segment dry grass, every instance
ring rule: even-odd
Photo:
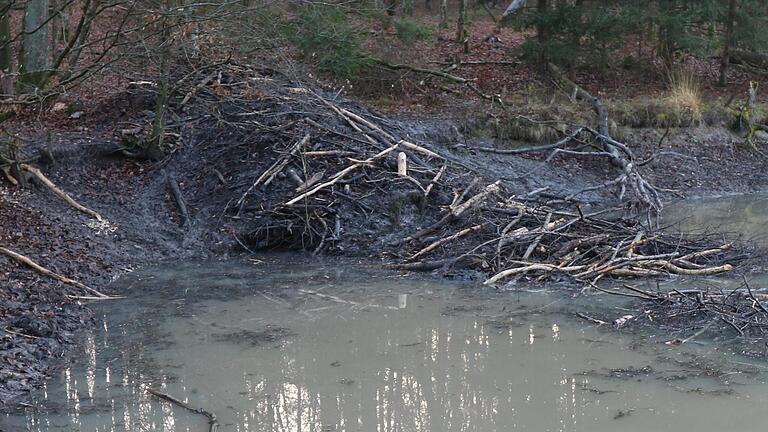
[[[695,126],[705,123],[716,123],[722,116],[706,107],[702,98],[701,87],[695,75],[686,71],[675,71],[667,74],[668,86],[667,91],[663,95],[656,97],[647,96],[628,100],[612,101],[608,102],[609,109],[619,124],[631,127],[688,127]]]
[[[697,79],[692,73],[683,71],[676,71],[669,74],[669,87],[668,94],[665,99],[666,104],[682,118],[688,117],[693,125],[701,122],[704,109],[701,93],[700,85]]]

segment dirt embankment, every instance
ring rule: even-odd
[[[570,203],[565,197],[616,177],[615,168],[598,160],[560,157],[546,163],[541,157],[502,155],[473,150],[495,144],[467,136],[457,122],[442,120],[401,121],[385,118],[331,94],[314,94],[312,90],[272,73],[249,71],[247,77],[223,74],[231,89],[248,80],[259,82],[259,91],[246,101],[225,101],[208,88],[202,88],[169,131],[180,137],[165,161],[154,164],[121,157],[103,115],[85,113],[95,119],[87,132],[54,132],[50,148],[56,162],[37,163],[49,178],[83,204],[99,212],[109,223],[95,225],[91,217],[75,210],[37,183],[24,191],[4,182],[0,186],[0,245],[26,255],[51,270],[109,292],[108,282],[134,267],[163,260],[243,252],[247,249],[292,248],[321,253],[361,255],[387,260],[415,254],[454,231],[425,233],[422,244],[405,246],[402,238],[442,220],[446,208],[457,208],[499,180],[500,196],[537,199]],[[7,404],[47,378],[66,357],[80,329],[90,324],[87,306],[66,296],[80,292],[0,256],[0,400]],[[659,157],[643,171],[658,187],[676,189],[680,195],[702,195],[763,190],[768,186],[763,159],[742,149],[721,129],[673,130],[662,143],[661,150],[686,156]],[[633,131],[626,140],[638,156],[645,159],[657,151],[662,131]],[[585,208],[616,205],[616,190],[604,186],[578,195]],[[362,114],[384,128],[376,130],[349,119],[350,113],[339,115],[339,108]],[[48,146],[42,133],[24,149],[31,158]],[[411,175],[397,177],[397,152],[407,154]],[[191,217],[185,224],[172,186],[175,182]],[[443,257],[451,255],[450,239],[434,248]],[[147,125],[151,118],[133,110],[135,124]],[[485,264],[468,258],[466,268],[482,271]],[[474,230],[493,236],[492,224]],[[285,204],[296,197],[303,205],[293,207]],[[376,156],[390,148],[391,155]],[[304,133],[311,137],[302,144]]]

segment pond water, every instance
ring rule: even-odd
[[[673,224],[682,231],[705,232],[714,232],[730,234],[734,237],[739,236],[743,239],[752,241],[762,246],[768,246],[768,193],[761,194],[735,195],[713,198],[691,199],[678,202],[667,207],[665,214],[665,222]]]
[[[332,431],[582,431],[755,430],[768,419],[767,363],[735,356],[708,344],[665,345],[662,339],[624,334],[575,317],[571,308],[605,310],[601,297],[570,299],[562,294],[505,292],[482,289],[478,285],[419,279],[372,269],[351,261],[322,261],[272,255],[258,260],[165,265],[132,274],[117,282],[130,296],[122,301],[95,303],[99,325],[86,337],[78,361],[37,392],[29,409],[0,417],[1,431],[208,431],[206,418],[151,395],[151,388],[216,414],[219,431],[321,432]]]

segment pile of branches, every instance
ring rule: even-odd
[[[727,289],[713,287],[698,289],[648,290],[625,284],[622,291],[611,291],[612,293],[636,298],[642,301],[640,311],[635,315],[627,315],[625,320],[637,320],[645,317],[656,326],[666,327],[671,333],[680,333],[679,337],[668,340],[667,345],[680,345],[698,338],[708,337],[707,333],[720,335],[737,336],[742,340],[756,341],[765,339],[768,334],[768,308],[764,305],[768,298],[768,288],[753,288],[744,277],[742,285],[734,289]],[[765,344],[753,347],[748,345],[742,346],[744,353],[765,355]],[[590,317],[582,316],[588,319],[598,321]]]
[[[522,191],[520,184],[486,175],[471,168],[446,145],[438,146],[414,139],[404,124],[379,116],[334,94],[306,87],[273,71],[228,65],[179,95],[182,105],[193,99],[179,135],[193,123],[200,132],[193,140],[212,168],[198,177],[210,193],[197,197],[198,205],[228,196],[221,212],[239,243],[246,249],[307,249],[315,253],[374,252],[389,259],[394,267],[414,271],[474,269],[487,275],[486,284],[504,283],[520,276],[541,277],[564,275],[592,284],[604,277],[641,277],[665,275],[708,275],[732,271],[732,247],[707,237],[684,236],[656,231],[634,219],[622,218],[617,207],[586,214],[574,199],[546,200],[539,191]],[[622,179],[634,175],[633,168],[622,167]]]

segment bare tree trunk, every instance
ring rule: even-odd
[[[538,62],[543,73],[546,73],[549,60],[548,51],[549,46],[548,41],[548,35],[546,27],[540,22],[545,21],[540,19],[540,21],[536,28],[537,36],[537,40],[539,45]],[[541,18],[547,11],[548,7],[548,0],[537,0],[537,12]]]
[[[467,27],[467,4],[468,0],[460,0],[459,7],[459,12],[457,22],[457,31],[456,42],[464,44],[464,52],[468,54],[469,48],[469,37]]]
[[[162,20],[161,25],[159,54],[160,58],[160,62],[157,100],[156,98],[155,116],[152,126],[151,134],[144,148],[146,157],[151,160],[160,160],[164,155],[162,149],[164,138],[168,107],[170,96],[169,79],[171,56],[171,21],[167,14],[169,13],[172,5],[172,0],[166,0],[165,16]]]
[[[447,28],[448,23],[447,10],[447,0],[441,0],[440,11],[440,21],[439,26],[442,28]]]
[[[719,84],[722,86],[728,85],[727,74],[730,62],[731,47],[733,43],[733,37],[734,23],[736,15],[736,0],[729,0],[727,18],[725,28],[725,38],[723,50],[721,58],[721,64],[719,80]]]
[[[27,0],[24,18],[23,54],[20,66],[20,77],[22,82],[32,87],[38,87],[44,81],[50,72],[51,52],[48,17],[49,7],[49,0]]]
[[[0,93],[0,97],[5,97],[13,95],[12,64],[10,26],[9,17],[12,4],[9,0],[3,0],[0,4]]]

